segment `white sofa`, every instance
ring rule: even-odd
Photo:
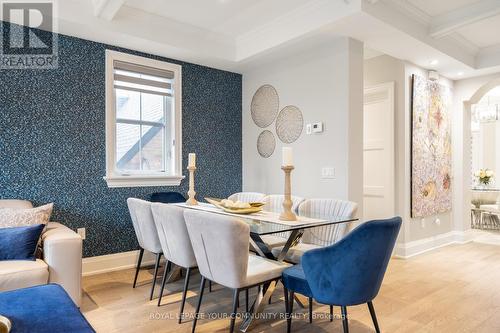
[[[76,233],[62,224],[50,221],[42,235],[43,254],[43,258],[35,261],[0,261],[0,291],[4,291],[51,283],[55,283],[61,285],[67,292],[78,307],[80,307],[81,301],[82,252],[82,238]],[[0,208],[33,208],[31,202],[23,200],[0,200]]]

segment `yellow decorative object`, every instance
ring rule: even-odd
[[[238,202],[233,202],[227,199],[221,199],[206,197],[205,200],[216,207],[221,209],[229,213],[240,214],[247,214],[256,213],[262,211],[263,203],[240,203],[246,205],[239,205]]]

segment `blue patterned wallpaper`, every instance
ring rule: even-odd
[[[172,62],[182,65],[183,97],[183,163],[186,167],[188,152],[197,152],[197,199],[206,196],[224,197],[241,190],[242,169],[241,164],[242,152],[241,141],[242,75],[146,54],[77,38],[59,35],[59,68],[55,70],[0,70],[0,198],[19,198],[31,200],[37,205],[49,202],[55,202],[54,221],[58,221],[74,229],[81,227],[87,228],[87,238],[84,242],[84,257],[134,250],[138,246],[126,204],[127,197],[148,198],[151,192],[163,190],[175,190],[187,194],[187,180],[183,181],[179,187],[108,188],[103,178],[105,174],[105,50],[110,49]]]

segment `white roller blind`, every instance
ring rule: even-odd
[[[172,81],[175,79],[174,72],[166,70],[149,67],[115,60],[113,63],[114,71],[114,88],[141,92],[166,96],[172,96]]]

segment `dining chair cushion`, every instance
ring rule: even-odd
[[[279,214],[283,213],[283,207],[284,195],[267,195],[263,200],[264,204],[263,209],[264,211],[273,212]],[[282,232],[278,233],[261,237],[270,249],[271,248],[284,245],[290,234],[290,232]],[[304,199],[304,198],[296,196],[291,196],[292,204],[291,210],[296,213],[298,209],[299,205]]]
[[[402,221],[400,217],[395,217],[391,219],[370,221],[362,224],[337,243],[330,246],[311,250],[303,254],[301,264],[314,298],[319,302],[325,304],[346,306],[362,304],[374,299],[378,293],[401,226]]]
[[[307,297],[313,297],[312,292],[307,281],[302,265],[298,264],[288,268],[283,271],[282,276],[282,282],[285,288],[290,290],[301,294]]]
[[[487,211],[494,212],[500,212],[499,205],[493,204],[486,204],[484,205],[480,205],[480,209]]]
[[[303,243],[299,243],[295,246],[290,248],[287,252],[286,257],[285,255],[285,260],[292,263],[296,263],[296,264],[300,263],[302,256],[306,251],[322,247],[314,244]],[[271,251],[274,256],[278,256],[279,254],[283,248],[283,246],[279,246],[277,247],[273,247]]]
[[[205,277],[214,282],[229,288],[242,288],[280,277],[283,270],[290,265],[248,254],[250,228],[246,223],[236,218],[212,213],[187,209],[184,213],[187,227],[200,272]]]
[[[350,219],[355,217],[357,210],[357,204],[354,202],[344,200],[332,199],[307,199],[300,204],[298,210],[299,215],[319,219],[332,220],[340,218]],[[343,238],[348,231],[352,223],[341,223],[339,224],[334,224],[313,228],[306,229],[302,238],[302,242],[322,246],[328,246],[333,244]]]
[[[247,272],[247,277],[245,283],[240,287],[252,286],[261,283],[261,282],[279,278],[285,269],[291,265],[288,264],[268,259],[255,255],[249,255],[248,265]]]
[[[171,203],[176,203],[185,202],[186,198],[180,193],[171,191],[172,192],[156,192],[151,194],[150,202]]]
[[[308,250],[331,245],[343,238],[347,233],[352,222],[335,224],[312,228],[305,229],[301,242],[295,246],[290,248],[285,258],[286,261],[294,263],[300,263],[302,255]],[[308,199],[299,204],[299,215],[319,219],[332,220],[340,218],[350,219],[355,217],[357,209],[357,205],[355,202],[333,199]],[[283,246],[277,246],[272,248],[272,253],[276,255],[280,252]]]
[[[177,265],[185,268],[196,267],[197,264],[189,236],[184,218],[184,209],[180,207],[168,204],[160,203],[153,203],[151,207],[160,242],[165,258]]]
[[[231,195],[227,198],[233,201],[248,202],[246,203],[255,202],[263,202],[263,200],[265,196],[265,194],[256,192],[239,192]]]
[[[239,288],[245,285],[247,276],[249,253],[249,239],[250,227],[245,223],[233,217],[189,209],[185,209],[184,214],[187,228],[198,266],[201,275],[214,282],[230,288]]]
[[[279,213],[283,212],[283,207],[284,195],[268,195],[263,198],[263,202],[266,204],[262,207],[264,211]],[[304,198],[296,196],[291,196],[292,204],[292,208],[290,209],[294,212],[297,212],[300,203],[304,201]]]
[[[137,239],[140,246],[142,248],[153,253],[161,253],[161,246],[151,209],[151,202],[135,198],[128,198],[127,202]]]
[[[280,235],[283,233],[279,233],[278,236],[270,234],[271,235],[265,235],[261,236],[262,240],[268,245],[268,247],[272,249],[276,247],[283,247],[288,239]]]

